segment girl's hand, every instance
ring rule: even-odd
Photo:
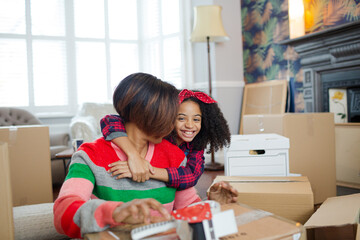
[[[132,176],[132,180],[138,182],[144,182],[150,179],[150,173],[154,174],[154,170],[150,163],[146,160],[142,158],[141,158],[139,154],[134,154],[136,155],[129,155],[128,158],[128,165],[130,169]]]
[[[153,168],[148,161],[141,157],[134,145],[128,138],[129,137],[118,137],[114,139],[113,138],[112,142],[119,147],[124,151],[128,158],[128,162],[132,180],[138,182],[144,182],[148,180],[149,180],[150,174],[154,174],[154,170]]]
[[[214,200],[220,203],[220,204],[233,203],[237,202],[238,192],[236,189],[231,186],[228,182],[222,181],[212,185],[209,191],[209,195],[208,196],[209,200]]]
[[[171,219],[170,215],[167,210],[163,206],[163,205],[154,199],[149,198],[147,199],[136,199],[126,203],[122,204],[115,209],[112,215],[115,222],[121,223],[136,224],[143,223],[148,224],[161,221],[166,221]],[[152,209],[160,213],[160,216],[155,217],[151,216],[150,210]]]
[[[127,178],[131,178],[132,176],[132,175],[129,168],[128,163],[127,161],[119,161],[112,163],[108,165],[110,168],[108,171],[108,173],[111,173],[111,176],[115,176],[117,175],[116,179]]]

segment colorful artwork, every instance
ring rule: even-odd
[[[305,29],[306,33],[311,33],[319,31],[343,24],[351,22],[360,20],[360,0],[304,0],[305,20]]]
[[[241,6],[243,45],[244,79],[246,83],[259,82],[278,79],[294,79],[292,99],[294,102],[294,112],[304,112],[303,87],[302,83],[303,79],[300,58],[293,48],[288,46],[279,44],[279,42],[289,38],[288,0],[242,0]],[[305,16],[305,28],[307,33],[318,31],[331,27],[337,26],[345,23],[360,20],[360,0],[304,0]]]

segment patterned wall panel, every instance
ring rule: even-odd
[[[295,112],[304,112],[304,107],[302,83],[303,79],[300,59],[292,47],[277,44],[281,41],[289,38],[288,0],[242,0],[241,5],[243,44],[244,74],[245,82],[249,83],[280,79],[288,79],[290,83],[291,88],[293,106],[291,110]],[[360,0],[304,0],[305,14],[305,25],[307,33],[318,31],[335,26],[360,19]]]

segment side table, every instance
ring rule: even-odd
[[[65,178],[66,176],[68,167],[71,161],[72,156],[74,152],[74,150],[73,148],[70,148],[66,149],[60,152],[55,155],[56,159],[61,159],[63,160],[64,170]],[[66,160],[70,160],[67,162],[66,164]]]

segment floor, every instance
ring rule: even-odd
[[[206,192],[212,182],[216,177],[218,175],[224,175],[224,171],[205,171],[204,173],[199,180],[196,186],[194,187],[196,188],[201,199],[205,199],[206,197]],[[339,186],[337,186],[337,196],[347,195],[351,194],[360,193],[360,189],[347,187]],[[61,185],[56,185],[58,186],[53,186],[53,194],[54,200],[57,198]]]

